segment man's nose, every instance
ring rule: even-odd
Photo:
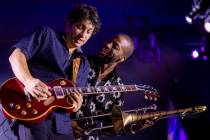
[[[87,36],[87,32],[88,31],[85,30],[81,31],[80,36],[81,38],[85,38]]]
[[[112,46],[111,43],[108,43],[105,48],[109,50],[111,50]]]

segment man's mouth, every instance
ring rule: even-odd
[[[104,51],[100,51],[99,54],[101,56],[106,56],[107,54],[108,53]]]
[[[84,40],[80,39],[75,39],[75,41],[74,39],[75,43],[80,43],[80,44],[84,42]]]
[[[103,49],[98,53],[104,56],[105,55],[107,55],[111,53],[112,52],[104,49]]]

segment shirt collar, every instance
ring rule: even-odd
[[[66,35],[64,31],[60,32],[57,34],[58,36],[62,41],[67,50],[68,50],[68,49],[65,42],[65,37]],[[78,49],[77,47],[73,54],[74,57],[77,57],[82,55],[83,53],[82,49],[81,48],[80,46]],[[71,55],[70,54],[70,56],[71,56]]]

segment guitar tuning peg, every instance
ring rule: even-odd
[[[151,96],[150,95],[149,100],[153,100],[153,97]]]
[[[157,101],[158,100],[157,97],[154,97],[154,101]]]

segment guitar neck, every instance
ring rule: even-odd
[[[123,92],[140,91],[145,91],[145,89],[138,88],[136,85],[116,85],[112,86],[102,86],[92,87],[94,86],[90,87],[73,87],[63,88],[64,94],[65,92],[67,96],[68,95],[72,93],[78,92],[83,93],[83,95],[100,94],[104,93],[119,92]]]
[[[82,93],[82,95],[87,95],[102,94],[106,93],[121,92],[127,92],[136,91],[140,91],[140,93],[144,94],[147,99],[149,97],[150,100],[154,99],[156,101],[159,97],[158,93],[155,89],[150,86],[146,85],[109,85],[111,86],[107,86],[87,87],[69,87],[55,86],[54,85],[53,90],[57,99],[61,99],[66,97],[64,96],[68,96],[75,93]]]

